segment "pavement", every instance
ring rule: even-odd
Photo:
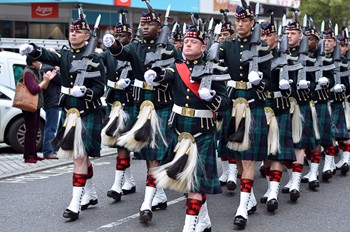
[[[73,159],[46,159],[42,161],[38,161],[36,164],[30,163],[24,163],[23,154],[14,153],[12,149],[8,145],[1,143],[0,146],[0,180],[12,177],[26,174],[44,170],[56,167],[65,166],[73,163]],[[114,148],[102,147],[101,152],[101,157],[112,155],[116,155],[116,149]],[[43,155],[42,153],[38,153],[38,156],[42,157]],[[97,157],[93,159],[98,159]]]

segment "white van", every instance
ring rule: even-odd
[[[4,51],[0,51],[0,85],[2,85],[12,89],[15,89],[18,81],[21,77],[23,70],[26,65],[26,56],[21,56],[20,54],[12,52]]]

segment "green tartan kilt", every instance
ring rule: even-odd
[[[270,155],[268,156],[268,160],[282,161],[294,161],[297,159],[296,158],[293,145],[292,130],[292,123],[291,114],[289,113],[283,113],[281,114],[277,114],[276,117],[278,123],[279,131],[280,151],[275,155]]]
[[[300,106],[299,104],[301,115],[302,115],[304,120],[302,122],[302,135],[300,140],[299,143],[294,143],[294,148],[299,149],[304,149],[311,150],[315,148],[316,146],[316,140],[314,132],[312,117],[311,108],[309,104],[301,104]]]
[[[333,139],[332,130],[332,121],[331,116],[328,109],[328,105],[329,104],[321,102],[323,103],[316,103],[315,105],[317,116],[317,120],[318,128],[320,136],[320,140],[319,138],[315,143],[323,146],[329,146],[333,145],[332,137]]]
[[[342,102],[332,102],[331,105],[332,115],[331,115],[334,126],[333,130],[334,134],[334,137],[336,141],[340,141],[347,140],[349,139],[346,122],[344,108]]]
[[[157,144],[156,148],[154,148],[146,147],[141,150],[138,155],[140,155],[141,159],[146,160],[156,160],[160,161],[164,159],[166,155],[167,148],[168,146],[163,143],[160,137],[156,135],[157,143]],[[172,104],[168,106],[170,107],[160,108],[162,109],[156,109],[156,112],[159,119],[160,130],[164,137],[167,142],[168,143],[169,143],[171,136],[172,132],[170,128],[168,126],[168,121],[171,111]],[[135,120],[139,114],[140,110],[140,105],[134,105],[134,117],[131,121]],[[144,96],[144,100],[150,100],[151,102],[153,92],[151,91],[145,91]]]
[[[83,127],[82,137],[84,144],[86,154],[90,157],[100,157],[101,143],[102,118],[102,116],[101,111],[90,111],[86,113],[81,114],[81,116]],[[66,117],[66,112],[62,109],[61,125],[63,125]]]
[[[249,137],[250,141],[250,146],[248,150],[244,151],[235,151],[227,148],[227,141],[224,136],[228,128],[231,118],[232,108],[231,106],[228,110],[223,113],[223,120],[222,130],[220,134],[220,140],[219,144],[218,153],[222,155],[219,157],[229,158],[233,158],[239,160],[250,160],[261,161],[267,159],[267,141],[268,129],[265,112],[263,107],[256,107],[251,110],[251,121]]]
[[[197,168],[196,176],[198,181],[196,184],[195,189],[192,189],[191,192],[203,193],[208,194],[217,194],[222,193],[222,191],[218,177],[217,169],[216,156],[215,152],[216,148],[216,141],[217,139],[215,130],[212,133],[202,134],[195,138],[196,143],[197,145],[199,158],[198,162],[201,164],[202,168]],[[187,132],[193,135],[199,132],[192,128],[198,128],[196,118],[184,117],[177,115],[177,124],[183,126],[183,131],[179,131],[179,133],[183,132]],[[172,153],[178,141],[178,133],[174,129],[172,132],[172,136],[171,141],[169,145],[167,154]]]

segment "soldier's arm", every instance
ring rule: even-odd
[[[217,112],[221,112],[227,110],[229,105],[229,100],[227,91],[226,87],[225,82],[219,82],[214,81],[212,84],[212,89],[215,90],[216,93],[211,101],[203,101],[210,110]]]
[[[117,40],[116,40],[113,46],[110,47],[109,50],[113,56],[114,56],[119,60],[132,62],[132,55],[136,56],[139,54],[136,54],[135,50],[135,46],[138,46],[138,44],[134,43],[130,43],[124,46]]]
[[[34,48],[34,50],[30,53],[28,55],[41,62],[47,64],[54,66],[60,66],[61,53],[56,51],[54,52],[49,51],[44,48],[39,47],[32,43],[31,44]],[[66,48],[61,48],[64,49]]]

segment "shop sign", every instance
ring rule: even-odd
[[[131,3],[131,0],[114,0],[114,5],[119,6],[125,6],[130,7]]]
[[[32,3],[32,18],[58,18],[59,14],[59,8],[57,3]]]

